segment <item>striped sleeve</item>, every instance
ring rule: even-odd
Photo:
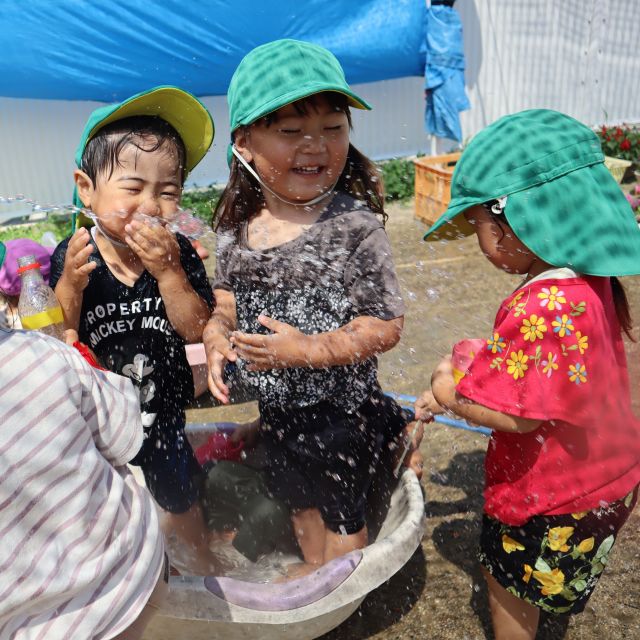
[[[76,371],[82,383],[81,412],[92,434],[96,446],[102,455],[114,466],[123,466],[133,458],[141,447],[143,436],[138,397],[131,381],[127,378],[110,372],[97,370],[91,367],[73,351],[69,351],[69,362]]]

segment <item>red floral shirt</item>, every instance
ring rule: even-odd
[[[540,279],[529,283],[504,300],[496,317],[493,334],[487,341],[487,347],[475,357],[466,376],[458,384],[456,391],[475,402],[503,413],[542,421],[540,427],[528,434],[493,432],[486,457],[485,513],[507,524],[520,525],[535,515],[554,515],[584,511],[621,498],[640,482],[640,422],[632,413],[626,357],[608,278],[577,276],[564,279]]]

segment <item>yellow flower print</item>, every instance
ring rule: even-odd
[[[572,513],[571,515],[574,519],[579,520],[586,516],[589,512],[590,511],[584,511],[580,512]]]
[[[549,288],[542,288],[542,292],[537,294],[537,296],[541,301],[540,306],[546,306],[549,311],[562,310],[562,304],[566,303],[565,295],[563,291],[559,290],[557,286],[552,286]]]
[[[507,373],[514,376],[514,380],[518,380],[518,378],[523,378],[528,367],[526,363],[530,356],[525,355],[521,349],[517,352],[511,352],[511,358],[506,360],[507,365]]]
[[[488,347],[493,354],[502,352],[506,345],[506,343],[503,338],[501,338],[497,332],[493,332],[493,337],[488,339],[487,342]]]
[[[564,314],[561,317],[556,315],[556,319],[550,324],[554,327],[553,331],[561,338],[565,337],[565,335],[570,336],[575,329],[573,321],[568,315]]]
[[[574,531],[574,527],[556,527],[549,530],[548,534],[549,546],[553,551],[561,551],[565,552],[569,550],[569,548],[566,544],[567,540],[570,538]]]
[[[502,545],[505,552],[509,554],[515,551],[521,551],[525,549],[525,548],[522,544],[511,538],[504,533],[502,536]]]
[[[523,323],[520,332],[524,334],[524,339],[533,342],[537,339],[542,339],[544,334],[547,330],[544,317],[540,317],[535,314],[532,314],[529,319],[523,319]]]
[[[595,542],[594,537],[590,537],[581,541],[577,547],[578,551],[581,553],[586,553],[592,550]]]
[[[587,373],[585,365],[578,363],[574,364],[576,365],[569,365],[569,371],[567,372],[569,376],[569,380],[577,385],[587,382]]]
[[[557,359],[558,355],[551,352],[549,352],[546,360],[542,360],[543,370],[543,374],[550,378],[553,372],[558,369]]]
[[[580,355],[584,354],[588,347],[588,336],[583,336],[580,331],[576,331],[575,336],[577,340],[577,344]]]
[[[564,587],[564,579],[565,577],[563,573],[560,569],[556,568],[549,572],[533,571],[532,574],[535,579],[542,584],[541,594],[545,595],[554,595],[560,593]]]
[[[508,309],[511,309],[520,301],[524,294],[524,291],[519,291],[513,298],[511,301],[507,306]]]
[[[523,564],[524,570],[524,574],[522,578],[522,579],[525,583],[529,583],[531,576],[533,572],[533,568],[529,565],[527,564]]]

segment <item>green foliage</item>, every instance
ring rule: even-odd
[[[58,242],[71,234],[71,226],[70,217],[64,217],[52,217],[45,221],[28,224],[4,227],[0,226],[0,241],[6,241],[18,238],[28,238],[40,242],[42,235],[46,232],[52,232]]]
[[[414,193],[415,167],[412,160],[401,158],[396,158],[378,163],[378,166],[382,174],[385,193],[385,198],[387,202],[396,201],[402,201],[413,197]]]
[[[605,155],[630,161],[636,164],[640,164],[640,127],[624,124],[619,126],[609,127],[602,125],[596,132],[601,142],[603,151]]]
[[[209,187],[203,188],[195,188],[183,191],[181,202],[181,208],[191,210],[195,216],[210,224],[212,216],[213,209],[220,197],[222,190],[211,185]]]

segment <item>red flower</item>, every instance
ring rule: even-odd
[[[619,127],[617,127],[614,135],[615,135],[616,138],[618,138],[623,135],[623,132],[621,128]]]
[[[620,144],[620,149],[624,151],[630,150],[631,144],[629,140],[625,138]]]

